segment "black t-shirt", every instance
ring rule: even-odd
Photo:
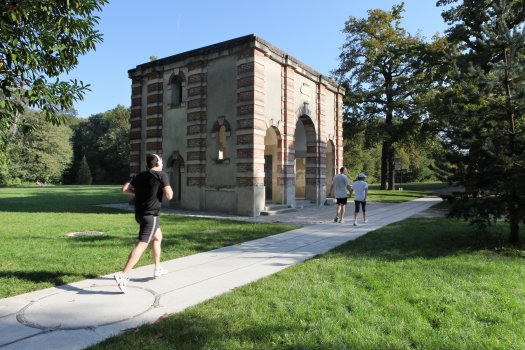
[[[129,181],[132,186],[133,186],[135,194],[135,211],[136,215],[158,215],[161,207],[163,193],[162,189],[170,184],[169,183],[168,176],[164,172],[151,170],[147,170],[139,174]]]

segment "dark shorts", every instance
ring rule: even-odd
[[[360,209],[360,204],[363,212],[366,212],[366,201],[354,201],[355,205],[355,213],[359,213]]]
[[[347,197],[343,197],[345,198],[337,198],[336,201],[337,199],[337,204],[339,204],[346,205],[347,203]]]
[[[159,216],[148,215],[142,216],[136,215],[135,218],[137,222],[140,226],[140,230],[138,236],[138,240],[141,242],[149,243],[154,236],[157,229],[159,228],[160,220]]]

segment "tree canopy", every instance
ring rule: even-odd
[[[381,160],[381,189],[394,189],[396,147],[402,147],[410,142],[418,142],[417,137],[421,136],[423,112],[420,107],[419,96],[428,89],[432,81],[427,73],[429,72],[422,59],[431,46],[427,46],[421,37],[410,35],[400,24],[403,5],[394,5],[390,12],[377,9],[368,11],[368,17],[361,19],[350,17],[343,31],[346,35],[346,40],[342,48],[339,68],[333,72],[337,80],[346,87],[344,122],[348,131],[359,132],[364,128],[368,138],[377,140],[382,143]],[[346,133],[345,137],[352,136]]]
[[[41,111],[46,120],[58,125],[61,121],[58,111],[71,110],[74,101],[82,98],[89,86],[78,80],[62,81],[58,78],[61,74],[70,72],[78,63],[78,57],[96,48],[96,45],[102,42],[102,34],[95,29],[99,18],[92,13],[100,10],[107,0],[48,0],[44,1],[24,0],[11,1],[7,0],[0,3],[0,97],[0,130],[10,129],[20,123],[18,119],[27,106]]]
[[[517,242],[519,238],[519,221],[525,222],[525,12],[524,0],[475,1],[468,0],[444,12],[444,18],[451,25],[447,32],[450,72],[446,84],[436,98],[434,116],[442,121],[442,140],[447,151],[449,181],[465,184],[465,193],[455,196],[452,214],[482,224],[504,217],[508,220],[510,227],[509,241]],[[437,4],[452,5],[458,1],[442,0]]]

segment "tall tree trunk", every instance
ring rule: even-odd
[[[388,180],[388,154],[390,147],[390,146],[389,142],[385,141],[384,140],[382,144],[381,163],[381,185],[380,189],[383,190],[387,190],[389,185]]]
[[[519,242],[519,220],[520,220],[518,204],[514,202],[516,201],[512,199],[510,204],[509,202],[509,219],[510,229],[509,242],[515,244]]]
[[[389,190],[394,190],[395,188],[395,150],[391,145],[388,154],[388,176]]]

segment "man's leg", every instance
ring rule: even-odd
[[[367,223],[366,214],[366,203],[364,200],[362,203],[362,211],[363,219],[364,223]]]
[[[152,247],[153,258],[155,266],[156,269],[160,267],[161,246],[162,238],[163,238],[161,229],[159,228],[158,227],[154,236]]]
[[[343,222],[343,220],[345,213],[345,209],[346,207],[343,203],[341,206],[341,213],[339,218],[339,222]]]
[[[354,201],[355,206],[354,215],[354,226],[357,225],[357,219],[359,211],[359,201]]]
[[[141,256],[147,247],[148,243],[139,241],[131,252],[128,258],[128,260],[125,266],[123,271],[123,275],[128,276],[134,266],[139,260]]]
[[[337,222],[339,218],[340,205],[338,202],[336,205],[336,215],[334,219],[334,222]]]

